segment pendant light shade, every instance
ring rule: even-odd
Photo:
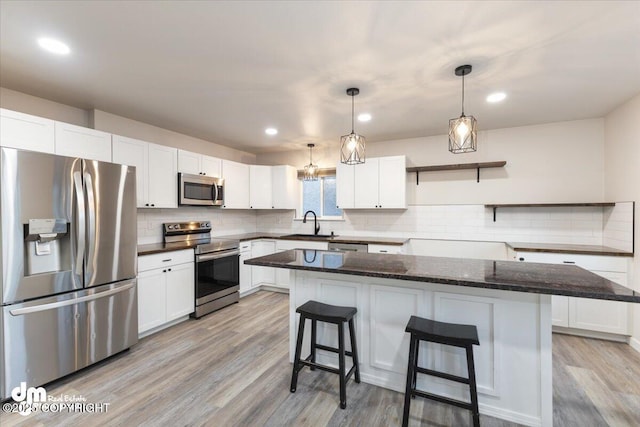
[[[462,76],[462,112],[460,117],[449,120],[449,151],[456,154],[460,153],[473,152],[477,150],[477,120],[472,116],[465,116],[464,111],[464,76],[470,74],[472,70],[472,65],[462,65],[455,69],[455,76]]]
[[[365,137],[354,132],[354,97],[359,94],[359,88],[350,88],[345,92],[352,97],[352,129],[350,134],[341,137],[341,161],[342,163],[351,165],[365,163]]]
[[[310,153],[310,163],[304,167],[303,178],[304,181],[314,181],[318,180],[318,165],[313,164],[312,157],[312,150],[315,145],[310,143],[306,145],[309,147]]]

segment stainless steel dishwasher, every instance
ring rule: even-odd
[[[367,252],[368,252],[368,244],[345,243],[335,242],[330,242],[328,245],[328,250],[341,251]]]

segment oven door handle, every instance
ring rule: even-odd
[[[227,257],[232,256],[240,256],[240,252],[239,249],[233,249],[208,254],[196,255],[196,262],[203,262]]]

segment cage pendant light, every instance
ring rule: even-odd
[[[315,145],[311,143],[306,145],[309,147],[310,155],[310,163],[304,167],[303,178],[304,181],[314,181],[318,180],[318,165],[313,164],[312,157],[312,150]]]
[[[361,164],[365,162],[365,137],[354,132],[354,97],[359,94],[359,88],[350,88],[345,92],[352,97],[352,129],[350,134],[341,137],[341,163],[353,165],[356,164]]]
[[[449,151],[456,154],[460,153],[473,152],[477,150],[477,120],[472,116],[465,116],[464,111],[464,76],[470,74],[472,70],[472,65],[462,65],[455,69],[455,76],[462,76],[462,113],[460,117],[449,120]]]

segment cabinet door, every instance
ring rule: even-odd
[[[136,180],[137,202],[137,207],[145,207],[145,204],[148,203],[148,143],[140,140],[114,135],[113,134],[112,149],[112,157],[114,163],[123,164],[136,167]]]
[[[194,311],[195,298],[194,279],[194,262],[172,266],[167,268],[166,295],[166,320],[170,321],[189,314]]]
[[[382,157],[378,159],[379,164],[378,173],[378,179],[379,187],[378,191],[379,197],[379,208],[396,208],[407,209],[406,196],[406,160],[405,156],[392,156],[390,157]]]
[[[249,171],[250,181],[249,185],[250,195],[250,209],[273,209],[272,198],[272,185],[271,166],[249,165]]]
[[[355,171],[356,165],[347,165],[342,163],[338,163],[336,169],[336,200],[337,208],[344,209],[354,208],[355,186]]]
[[[201,155],[201,171],[204,175],[214,177],[222,177],[221,170],[221,159],[209,156]]]
[[[224,180],[224,197],[223,208],[232,209],[249,209],[249,165],[226,160],[222,160],[222,173]]]
[[[252,286],[255,287],[264,284],[273,284],[275,281],[275,269],[271,267],[252,266]],[[252,257],[254,258],[271,254],[275,252],[275,241],[254,241],[252,244]]]
[[[4,109],[0,109],[0,146],[49,153],[54,153],[54,121],[52,120],[13,111]]]
[[[373,159],[369,158],[364,164],[355,165],[355,178],[354,207],[357,208],[379,208],[378,192],[379,190],[378,179],[378,159]]]
[[[242,250],[242,245],[241,243],[240,262],[240,272],[239,281],[240,279],[239,290],[241,295],[251,289],[253,285],[252,282],[252,266],[243,264],[245,260],[252,258],[251,245],[250,243],[246,243],[247,249]]]
[[[271,168],[272,176],[272,204],[275,209],[298,209],[299,205],[299,199],[301,187],[301,182],[297,177],[297,170],[292,166],[283,165],[279,166],[274,166]]]
[[[184,150],[178,150],[178,172],[197,175],[202,172],[201,167],[200,161],[201,157],[199,154],[191,152]]]
[[[551,299],[552,303],[552,325],[554,326],[569,327],[569,297],[552,295]]]
[[[169,147],[149,143],[148,164],[148,199],[149,207],[162,208],[177,208],[177,149]]]
[[[569,298],[569,326],[576,328],[585,329],[603,332],[627,335],[631,335],[631,329],[629,323],[629,303],[621,302],[579,298]],[[627,280],[626,273],[593,271],[599,275],[624,286],[627,286]]]
[[[156,269],[139,273],[137,289],[138,291],[138,332],[142,333],[165,323],[166,315],[166,273],[163,273],[163,269]]]
[[[108,162],[112,162],[112,134],[83,127],[60,122],[55,122],[55,153],[63,156],[76,157]]]

